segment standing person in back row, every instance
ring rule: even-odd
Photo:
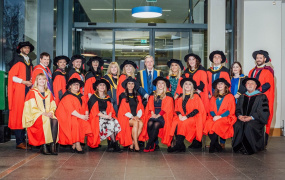
[[[25,98],[32,84],[31,78],[33,66],[30,59],[29,60],[28,54],[34,50],[34,46],[29,42],[20,42],[16,50],[17,54],[11,62],[9,63],[10,69],[8,73],[8,92],[9,114],[9,120],[8,127],[13,130],[14,130],[16,139],[16,149],[26,149],[25,138],[25,131],[22,125],[22,116],[24,105]]]
[[[249,73],[248,77],[252,78],[256,78],[261,84],[260,88],[258,88],[259,91],[267,96],[269,107],[269,111],[270,113],[266,127],[266,134],[265,145],[267,145],[270,129],[273,116],[274,112],[273,112],[275,93],[274,94],[275,89],[274,76],[274,71],[270,66],[266,66],[265,62],[266,63],[271,62],[268,52],[263,50],[261,50],[253,52],[252,56],[255,60],[256,62],[256,66]]]
[[[214,88],[212,87],[212,83],[216,80],[220,78],[224,78],[226,81],[230,83],[231,82],[229,72],[230,72],[229,69],[221,64],[226,62],[226,58],[225,54],[221,51],[213,51],[209,56],[209,58],[212,63],[212,67],[211,67],[207,70],[208,82],[208,88],[209,94],[208,92],[209,98],[211,98],[214,92]]]
[[[42,73],[46,76],[47,82],[47,86],[50,91],[53,95],[54,97],[53,90],[52,84],[53,86],[52,79],[52,74],[48,66],[49,66],[50,60],[50,55],[46,52],[44,52],[40,54],[40,64],[34,67],[32,75],[32,82],[34,85],[35,81],[35,80],[38,74]]]

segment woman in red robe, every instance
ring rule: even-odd
[[[196,91],[199,95],[200,96],[205,108],[206,112],[209,113],[209,106],[208,87],[208,81],[206,69],[201,65],[201,59],[197,54],[191,53],[189,54],[187,54],[184,58],[184,60],[187,64],[187,68],[182,76],[184,78],[191,78],[195,81],[197,85],[196,87]],[[203,147],[202,146],[202,143],[194,139],[192,144],[188,147],[194,149]],[[182,89],[180,87],[180,93],[182,93]],[[204,118],[203,125],[204,126],[206,118],[205,120]]]
[[[121,127],[117,119],[116,114],[112,105],[110,98],[107,94],[107,92],[110,88],[110,84],[104,79],[97,79],[95,83],[93,84],[93,88],[95,92],[90,98],[88,102],[88,106],[90,114],[90,123],[93,133],[93,137],[88,137],[88,147],[95,148],[99,146],[100,142],[108,138],[112,139],[108,143],[108,147],[107,151],[122,152],[119,145],[117,141],[118,139],[117,134],[121,131]]]
[[[83,81],[76,79],[78,78],[74,78],[69,80],[66,87],[67,91],[63,96],[60,102],[56,111],[56,116],[59,122],[59,144],[66,145],[72,145],[72,151],[81,154],[85,153],[84,152],[80,144],[84,142],[86,136],[92,136],[92,133],[90,125],[88,121],[89,120],[89,116],[86,97],[83,96],[80,92],[80,88],[84,86]]]
[[[91,57],[87,63],[87,64],[89,67],[90,68],[88,72],[86,73],[85,78],[84,95],[88,97],[88,99],[90,98],[93,93],[94,95],[93,85],[96,81],[96,79],[100,79],[102,77],[101,70],[101,66],[103,69],[104,62],[101,57],[95,56],[97,57]]]
[[[56,109],[56,105],[53,96],[51,92],[47,87],[47,81],[46,77],[42,72],[35,77],[35,82],[33,87],[28,93],[26,97],[24,107],[22,119],[23,128],[27,128],[28,137],[29,139],[29,144],[35,146],[42,146],[42,153],[46,155],[50,154],[57,155],[56,145],[58,138],[58,122],[54,114]],[[47,148],[47,144],[50,144],[50,152]]]
[[[194,93],[197,88],[196,83],[193,79],[189,78],[185,78],[181,81],[180,86],[183,90],[183,94],[175,101],[175,110],[176,114],[173,121],[170,136],[171,134],[171,139],[175,134],[176,140],[176,146],[168,148],[168,152],[185,152],[186,148],[185,149],[184,139],[191,142],[195,139],[200,142],[201,142],[203,134],[203,123],[206,118],[206,112],[203,103],[198,94]]]
[[[171,93],[166,89],[170,87],[170,82],[166,78],[159,76],[153,81],[153,85],[156,86],[156,90],[150,96],[145,111],[145,117],[146,121],[143,132],[146,140],[148,139],[148,142],[144,150],[146,152],[154,151],[155,147],[155,142],[159,136],[162,143],[168,146],[171,144],[170,131],[173,119],[174,111],[174,101]]]
[[[210,101],[210,114],[207,119],[205,124],[204,133],[209,134],[209,136],[211,140],[209,151],[210,153],[214,153],[215,151],[219,152],[223,150],[221,146],[218,142],[218,136],[220,136],[220,138],[227,139],[233,137],[234,132],[233,127],[233,126],[237,119],[235,115],[235,111],[236,107],[235,100],[234,96],[231,94],[229,90],[230,84],[227,80],[223,78],[218,78],[220,79],[215,80],[213,84],[214,90],[215,88],[213,96]]]
[[[122,85],[125,89],[125,93],[122,93],[119,98],[119,104],[118,119],[122,129],[120,133],[118,135],[120,144],[123,146],[129,146],[129,149],[132,153],[132,151],[139,152],[140,150],[139,146],[138,141],[144,141],[143,134],[141,133],[144,125],[144,107],[141,99],[137,92],[135,87],[139,85],[137,81],[131,77],[128,77],[123,83]]]
[[[53,87],[52,85],[55,98],[56,105],[58,105],[61,98],[66,91],[67,75],[65,69],[70,60],[67,56],[57,56],[56,58],[55,56],[53,63],[57,68],[52,75]]]

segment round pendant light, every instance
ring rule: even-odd
[[[162,8],[154,6],[138,6],[140,7],[136,7],[132,9],[132,16],[138,18],[153,18],[160,17],[162,14]]]

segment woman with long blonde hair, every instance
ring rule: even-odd
[[[26,97],[24,107],[22,120],[23,128],[27,128],[27,131],[29,139],[29,144],[35,146],[42,146],[42,153],[46,155],[52,154],[53,155],[57,155],[56,144],[58,140],[58,122],[55,116],[56,104],[54,100],[53,96],[51,92],[47,87],[47,80],[46,76],[42,73],[41,73],[36,76],[34,85],[32,89],[28,93]],[[47,145],[50,145],[50,150],[47,149]]]
[[[184,139],[191,142],[195,139],[200,142],[201,142],[203,134],[203,122],[206,118],[206,112],[202,101],[199,96],[195,91],[196,87],[196,83],[193,79],[189,78],[185,78],[180,82],[180,86],[184,92],[178,98],[175,103],[175,109],[176,115],[174,118],[170,134],[172,139],[174,135],[176,138],[176,146],[167,148],[169,153],[179,151],[185,152],[186,148],[184,143]]]
[[[170,87],[170,81],[163,77],[159,76],[153,81],[153,85],[156,86],[156,90],[150,95],[146,108],[145,113],[146,122],[144,128],[145,138],[149,140],[143,152],[149,152],[155,150],[155,143],[160,136],[162,143],[168,145],[171,141],[170,137],[169,130],[171,126],[174,112],[174,101],[171,93],[166,89]]]
[[[167,78],[170,82],[171,85],[170,90],[171,93],[175,100],[179,95],[180,88],[179,84],[182,79],[182,70],[184,70],[184,67],[181,61],[176,59],[172,59],[168,61],[167,64],[169,68],[169,73],[167,77]]]
[[[135,79],[135,71],[137,68],[138,67],[135,62],[127,60],[126,60],[120,65],[121,71],[122,69],[122,74],[120,76],[118,81],[117,92],[116,97],[117,95],[117,102],[119,101],[119,97],[123,92],[124,94],[125,89],[122,85],[123,81],[124,81],[130,76]],[[139,86],[137,90],[140,95],[145,98],[148,98],[148,94],[147,93],[143,88]]]
[[[116,98],[118,83],[118,78],[120,75],[120,70],[119,66],[117,62],[111,62],[108,67],[107,72],[107,73],[103,78],[105,79],[109,82],[110,86],[110,90],[108,92],[109,97],[110,95],[111,101],[111,102],[113,105],[115,112],[118,113],[118,109],[117,96]]]

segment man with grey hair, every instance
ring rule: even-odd
[[[237,102],[236,111],[236,115],[238,119],[234,125],[234,135],[232,143],[233,149],[236,152],[240,152],[240,153],[249,155],[255,153],[264,149],[265,145],[265,139],[264,134],[265,136],[264,128],[267,123],[270,113],[269,109],[268,100],[266,96],[257,90],[261,85],[259,81],[255,78],[247,78],[241,83],[246,87],[247,91],[244,95],[241,95]]]

